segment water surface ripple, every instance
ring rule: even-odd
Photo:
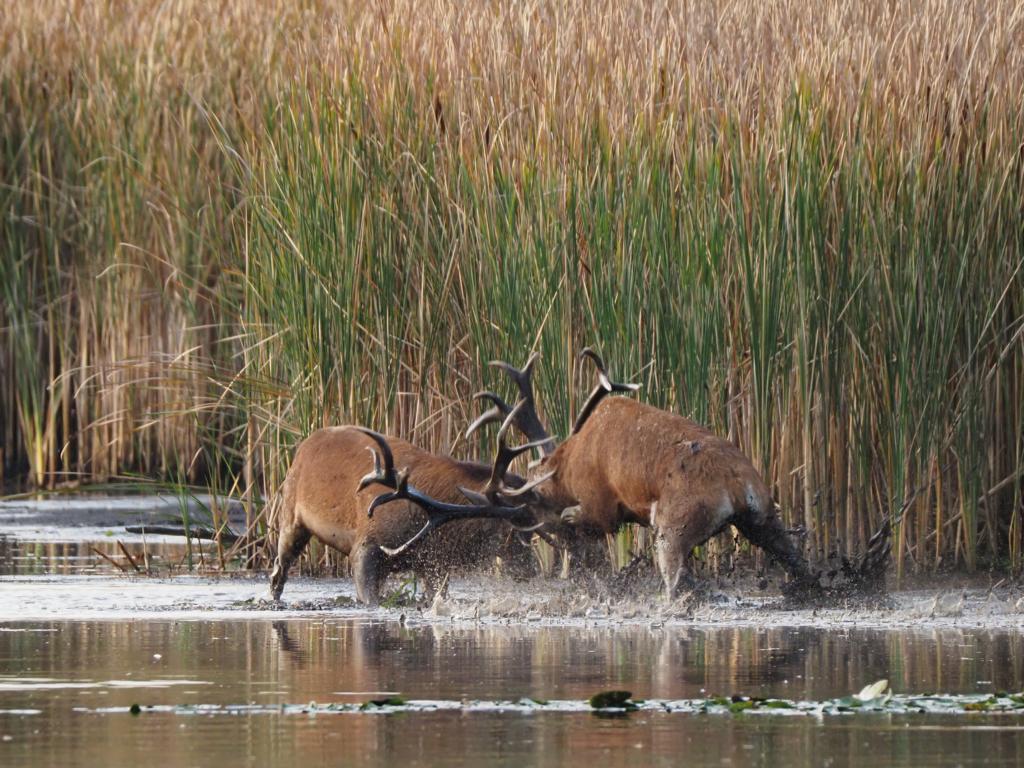
[[[323,618],[6,622],[0,635],[0,760],[3,765],[134,765],[158,755],[161,765],[227,764],[266,765],[309,761],[400,765],[675,765],[680,763],[821,765],[826,754],[833,765],[1018,765],[1024,745],[1024,718],[1014,714],[865,712],[853,717],[766,717],[748,712],[719,716],[671,712],[649,704],[623,718],[596,717],[585,701],[600,689],[627,689],[637,699],[676,702],[737,695],[797,701],[821,701],[849,696],[871,681],[888,678],[895,694],[986,694],[1023,687],[1024,637],[1013,631],[939,628],[922,631],[741,627],[711,628],[408,625],[396,621],[327,616]],[[326,717],[329,708],[397,696],[429,702],[414,713],[400,710],[371,717]],[[495,701],[520,702],[516,708],[493,707]]]

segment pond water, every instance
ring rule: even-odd
[[[691,763],[821,765],[1019,765],[1024,753],[1024,718],[1011,714],[914,715],[860,714],[825,718],[637,712],[614,719],[586,713],[425,712],[392,714],[288,714],[276,709],[281,704],[360,702],[389,695],[457,701],[507,699],[584,699],[604,688],[626,688],[638,698],[700,698],[712,693],[810,699],[845,696],[869,681],[887,677],[895,691],[984,692],[1021,687],[1024,641],[1015,633],[945,630],[901,633],[877,630],[834,632],[818,629],[696,628],[663,630],[624,628],[404,626],[396,621],[327,617],[315,619],[6,622],[0,630],[0,757],[2,765],[135,765],[155,758],[163,765],[359,762],[399,765],[614,765]],[[126,711],[132,705],[263,705],[239,714]]]
[[[899,595],[891,610],[787,612],[744,596],[708,612],[676,613],[624,610],[595,602],[577,615],[562,615],[557,585],[545,581],[526,588],[480,579],[454,582],[448,610],[366,609],[350,604],[351,582],[294,578],[287,587],[285,610],[272,611],[253,598],[265,591],[265,577],[222,579],[184,575],[155,578],[121,574],[128,557],[108,535],[76,543],[74,535],[20,536],[0,542],[0,765],[255,765],[319,763],[403,765],[564,765],[599,766],[705,764],[728,765],[1020,765],[1024,759],[1024,716],[1014,713],[897,714],[886,712],[809,716],[782,711],[698,714],[644,709],[613,718],[587,711],[586,699],[599,691],[624,688],[639,700],[703,699],[737,695],[815,702],[847,696],[885,678],[896,694],[986,694],[1024,689],[1024,637],[1020,593],[1009,588]],[[330,707],[393,697],[436,702],[436,706],[338,713]],[[180,542],[150,540],[144,551],[179,574],[185,552]],[[119,535],[134,558],[136,542]],[[529,699],[553,703],[531,710]],[[524,700],[527,706],[494,706]]]

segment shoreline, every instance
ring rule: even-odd
[[[523,584],[484,577],[453,580],[447,598],[424,604],[369,608],[355,603],[351,579],[292,578],[279,607],[266,600],[266,578],[244,574],[221,577],[183,575],[169,578],[125,576],[0,576],[0,587],[5,597],[0,609],[0,625],[56,621],[172,620],[176,621],[295,620],[357,619],[372,622],[397,622],[408,625],[587,629],[646,628],[653,630],[760,627],[765,629],[812,628],[833,630],[868,629],[908,631],[955,630],[1024,632],[1024,593],[1016,587],[906,590],[890,593],[891,607],[869,608],[847,605],[807,608],[786,608],[779,597],[754,596],[731,590],[714,591],[710,600],[696,601],[684,596],[670,603],[656,596],[614,600],[592,597],[576,586],[550,580],[537,580]]]

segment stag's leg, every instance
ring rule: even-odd
[[[271,597],[275,602],[279,600],[288,576],[288,572],[292,563],[301,553],[307,544],[311,536],[310,531],[300,524],[295,523],[282,529],[278,538],[278,551],[270,578],[270,591]]]
[[[417,569],[417,575],[422,583],[422,591],[418,599],[424,604],[431,606],[439,593],[443,599],[447,598],[450,573],[447,569],[432,567]]]
[[[665,587],[666,596],[672,599],[685,590],[699,590],[704,586],[692,571],[691,551],[709,538],[696,530],[687,530],[684,525],[683,531],[666,528],[659,528],[654,533],[655,559]]]
[[[567,576],[571,581],[587,583],[592,582],[606,585],[614,575],[610,558],[605,534],[601,533],[583,531],[578,533],[568,541],[566,548],[569,559]]]
[[[565,550],[569,557],[568,578],[573,581],[607,584],[614,574],[608,550],[606,536],[617,531],[619,520],[618,507],[605,504],[596,493],[593,499],[581,499],[578,505],[565,509],[560,516],[564,531],[559,535],[566,543]]]
[[[502,569],[515,581],[520,582],[529,580],[538,574],[538,563],[532,547],[530,534],[523,533],[518,531],[510,531],[506,540],[499,550],[497,554],[501,559]]]
[[[566,548],[570,558],[569,569],[569,579],[587,582],[596,582],[607,585],[614,575],[606,537],[617,532],[624,520],[624,515],[611,488],[594,483],[578,496],[578,505],[565,509],[561,514],[561,522],[567,530],[565,537],[567,544]]]
[[[762,549],[783,566],[793,580],[783,589],[788,595],[797,596],[814,588],[817,584],[817,576],[809,566],[806,560],[782,525],[781,521],[774,509],[766,512],[751,510],[736,516],[732,523],[749,541]]]
[[[376,544],[369,543],[364,540],[354,547],[351,554],[352,570],[357,599],[366,605],[375,606],[379,604],[380,592],[388,572],[386,556]]]
[[[692,571],[692,552],[694,548],[703,544],[718,533],[730,522],[731,512],[720,505],[712,505],[702,500],[673,494],[662,498],[652,507],[651,526],[654,532],[655,557],[665,588],[667,597],[673,598],[685,590],[701,590],[707,587]]]

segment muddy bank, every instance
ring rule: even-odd
[[[1020,631],[1024,626],[1024,588],[1003,583],[993,588],[985,579],[926,580],[923,588],[890,593],[886,606],[867,607],[834,600],[814,608],[793,608],[778,596],[777,587],[762,592],[753,576],[716,581],[707,594],[683,596],[671,603],[660,596],[657,574],[640,570],[628,589],[632,597],[611,597],[599,589],[546,578],[518,584],[503,578],[480,576],[453,579],[442,597],[432,602],[411,598],[412,586],[392,577],[384,607],[371,609],[357,604],[351,579],[290,579],[280,605],[268,602],[266,575],[249,573],[216,577],[192,575],[189,568],[219,565],[215,549],[185,548],[183,537],[125,533],[124,526],[180,520],[184,502],[192,520],[205,520],[210,498],[183,499],[171,495],[68,498],[0,502],[0,561],[0,622],[35,620],[100,620],[157,617],[191,620],[254,617],[350,616],[411,624],[504,624],[587,627],[634,626],[731,626],[847,628],[860,627],[903,629],[945,627],[965,627]],[[244,510],[235,502],[229,506],[229,518],[236,529],[244,527]],[[153,576],[134,575],[128,556],[140,567],[147,563]],[[72,542],[63,548],[54,542]]]
[[[688,626],[870,628],[909,630],[954,627],[1020,631],[1024,626],[1024,593],[1016,587],[914,590],[892,593],[887,608],[846,605],[792,609],[779,598],[734,591],[717,591],[703,599],[684,597],[670,603],[655,595],[624,599],[597,598],[576,586],[555,580],[537,580],[524,584],[484,577],[453,580],[446,596],[431,603],[407,601],[388,607],[369,608],[356,604],[351,580],[292,578],[281,604],[269,603],[264,576],[220,577],[177,576],[173,578],[82,576],[0,577],[0,623],[32,620],[166,618],[200,620],[219,618],[351,617],[416,624],[484,624],[593,627],[639,625],[656,629]]]

